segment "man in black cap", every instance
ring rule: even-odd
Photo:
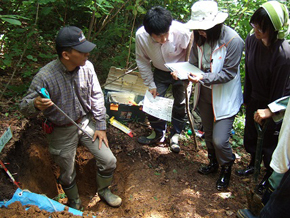
[[[78,192],[76,181],[75,158],[77,145],[80,143],[88,148],[95,158],[98,170],[96,173],[97,187],[97,191],[101,199],[105,200],[110,206],[117,207],[121,205],[122,200],[119,196],[112,194],[108,187],[112,181],[113,173],[116,167],[116,159],[109,147],[106,132],[106,110],[104,104],[104,99],[102,91],[92,63],[88,59],[89,53],[93,50],[96,45],[86,40],[85,36],[79,28],[72,26],[62,27],[56,38],[56,48],[59,58],[45,65],[35,76],[29,88],[27,96],[22,99],[20,107],[23,114],[29,116],[36,116],[41,110],[47,119],[43,126],[48,128],[44,128],[47,133],[49,145],[49,150],[54,160],[60,166],[60,175],[58,180],[67,196],[69,206],[77,209],[81,209],[81,203]],[[93,137],[93,141],[88,136],[84,134],[53,106],[54,103],[60,108]],[[40,97],[37,91],[42,87],[46,89],[50,95],[50,99]]]

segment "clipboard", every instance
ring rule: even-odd
[[[198,68],[192,64],[191,64],[188,62],[178,62],[176,63],[165,63],[165,65],[171,72],[176,71],[177,73],[178,78],[181,80],[187,80],[190,73],[190,72],[195,73],[203,73],[203,71],[202,71]]]

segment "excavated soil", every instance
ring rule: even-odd
[[[152,147],[139,145],[137,141],[138,136],[145,134],[150,131],[147,125],[132,122],[127,124],[134,132],[134,137],[132,138],[109,124],[107,133],[110,146],[118,161],[113,183],[111,187],[112,191],[120,196],[124,200],[120,208],[112,208],[96,197],[96,171],[94,158],[85,147],[79,146],[77,150],[76,162],[77,176],[77,182],[84,209],[84,217],[89,217],[93,215],[100,217],[148,218],[197,217],[235,217],[238,209],[247,207],[246,191],[250,184],[250,178],[240,178],[233,173],[230,185],[226,192],[216,191],[215,184],[219,174],[205,176],[196,172],[201,164],[207,164],[207,157],[205,147],[202,139],[198,138],[198,151],[194,150],[192,137],[182,142],[180,154],[176,154],[169,151],[167,142]],[[12,118],[1,112],[0,131],[1,136],[9,125],[13,132],[13,138],[4,148],[0,154],[0,158],[22,188],[38,194],[43,194],[66,205],[66,198],[58,199],[64,192],[56,182],[60,170],[53,162],[50,156],[44,134],[41,129],[41,117],[29,120],[22,117]],[[66,211],[61,212],[49,213],[32,206],[27,211],[18,201],[5,208],[0,208],[0,217],[76,217]],[[0,200],[9,200],[17,188],[10,180],[4,170],[0,168]],[[248,157],[244,150],[240,148],[234,152],[239,154],[235,164],[233,170],[247,165]]]

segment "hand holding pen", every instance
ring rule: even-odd
[[[190,73],[188,76],[189,81],[193,82],[194,83],[199,83],[197,82],[203,83],[201,80],[203,79],[203,75],[198,73]]]

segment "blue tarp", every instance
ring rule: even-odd
[[[43,195],[33,193],[27,190],[22,190],[18,188],[11,199],[8,201],[0,201],[0,207],[4,206],[7,207],[12,203],[16,201],[19,201],[23,206],[26,205],[34,205],[39,207],[39,208],[44,210],[50,212],[64,211],[65,205],[62,204]],[[81,217],[83,213],[80,211],[69,207],[68,213],[69,212],[75,215],[80,215]]]

